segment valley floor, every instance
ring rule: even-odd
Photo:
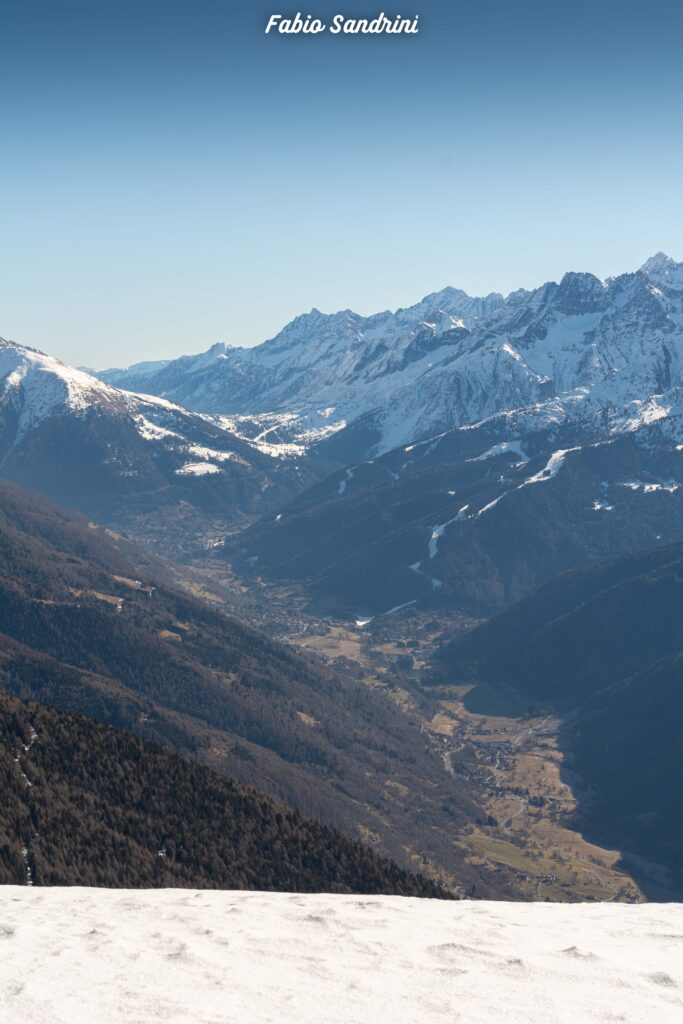
[[[208,558],[178,570],[179,582],[197,594],[308,654],[349,671],[399,705],[434,748],[455,788],[469,791],[482,809],[482,818],[457,831],[444,816],[442,850],[455,843],[473,865],[481,865],[499,877],[516,897],[527,900],[633,902],[679,898],[666,870],[627,851],[597,845],[580,831],[581,806],[587,795],[586,785],[571,769],[559,738],[563,722],[555,713],[529,712],[525,700],[492,692],[483,699],[491,707],[486,712],[470,708],[469,685],[422,686],[423,674],[429,675],[429,660],[441,641],[473,625],[465,618],[406,610],[401,614],[376,618],[371,628],[313,614],[306,604],[305,593],[296,587],[280,585],[258,578],[244,580],[225,561]],[[445,862],[403,845],[410,868],[443,878],[458,895],[472,896]],[[363,842],[382,845],[379,834],[360,832]],[[409,805],[411,793],[397,790],[395,795]]]
[[[572,1024],[622,1021],[628,1024],[673,1024],[683,1017],[683,905],[650,905],[445,902],[412,898],[273,894],[225,891],[54,889],[7,887],[0,890],[0,1023],[7,1024],[153,1024],[384,1024],[429,1024],[440,1021],[488,1024],[504,1019],[511,1024]]]
[[[426,727],[440,741],[445,768],[457,779],[467,780],[475,786],[488,820],[471,823],[457,840],[473,863],[497,864],[513,872],[521,897],[532,900],[564,901],[585,900],[640,902],[648,898],[671,899],[666,872],[657,865],[640,863],[644,889],[626,869],[623,851],[611,850],[591,842],[577,829],[576,818],[581,781],[568,767],[558,741],[561,719],[551,714],[531,716],[474,713],[464,703],[470,687],[438,687],[441,709]]]

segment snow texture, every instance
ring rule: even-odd
[[[495,445],[477,457],[468,461],[476,462],[481,461],[485,461],[496,456],[511,453],[518,456],[521,464],[530,461],[522,446],[520,441],[514,440],[515,441],[503,442]]]
[[[680,488],[680,484],[674,481],[658,482],[631,481],[623,484],[624,487],[634,491],[640,491],[646,494],[659,492],[674,493]]]
[[[208,462],[198,462],[194,463],[189,463],[185,464],[180,468],[176,470],[176,474],[182,476],[202,476],[215,474],[221,472],[220,467]]]
[[[650,905],[445,902],[412,898],[275,894],[173,890],[126,891],[5,887],[1,895],[0,1020],[3,1024],[239,1024],[485,1024],[559,1024],[678,1024],[683,1018],[683,906],[674,904]]]
[[[456,515],[444,523],[433,526],[428,545],[428,555],[429,559],[434,559],[438,552],[438,544],[440,539],[444,534],[448,526],[465,518],[465,512],[469,506],[465,505],[460,509]]]
[[[22,436],[56,412],[66,410],[76,414],[82,414],[94,406],[104,407],[112,411],[121,411],[125,406],[125,399],[123,395],[94,377],[66,365],[59,360],[32,349],[14,345],[0,338],[0,396],[14,407],[18,414],[18,438]]]
[[[525,481],[525,485],[540,482],[544,482],[555,477],[563,465],[565,460],[566,455],[570,452],[580,450],[576,447],[570,449],[557,451],[552,454],[544,468],[540,471]]]

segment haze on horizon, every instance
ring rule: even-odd
[[[83,0],[5,0],[0,44],[0,111],[4,155],[0,199],[4,244],[0,253],[0,335],[49,351],[72,363],[105,367],[199,351],[218,341],[251,346],[273,335],[290,319],[314,306],[327,312],[348,307],[365,314],[409,304],[449,284],[476,294],[533,287],[568,270],[588,270],[602,277],[635,269],[657,250],[683,257],[683,135],[681,123],[683,8],[667,1],[653,19],[636,4],[580,1],[573,5],[495,0],[473,5],[426,1],[420,8],[419,37],[280,37],[262,34],[269,8],[261,4],[228,5],[210,0],[195,8],[179,0],[90,4]],[[310,8],[323,16],[333,5],[322,1]]]

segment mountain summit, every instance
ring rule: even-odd
[[[678,265],[674,259],[663,252],[664,251],[660,251],[651,257],[641,266],[640,271],[647,275],[654,273],[658,273],[664,270],[669,270],[677,267]]]

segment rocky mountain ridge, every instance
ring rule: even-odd
[[[448,287],[405,309],[363,317],[348,310],[326,316],[315,309],[295,319],[274,338],[250,350],[218,344],[199,356],[186,356],[161,365],[102,372],[100,378],[123,388],[140,388],[202,412],[225,416],[237,432],[260,433],[253,425],[270,413],[266,426],[276,442],[290,440],[295,432],[306,448],[306,430],[313,431],[307,441],[346,462],[378,454],[447,429],[472,424],[509,409],[533,408],[538,416],[625,423],[647,413],[641,408],[655,395],[667,396],[682,385],[683,313],[683,265],[660,252],[636,271],[603,281],[588,273],[567,272],[559,283],[549,282],[533,290],[475,298]]]

